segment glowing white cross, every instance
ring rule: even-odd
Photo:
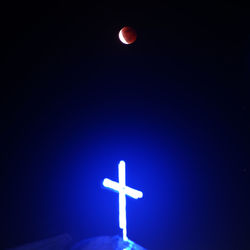
[[[107,178],[104,179],[103,183],[104,187],[106,187],[118,192],[119,194],[119,225],[120,227],[123,231],[123,240],[126,241],[128,240],[127,236],[126,207],[126,195],[127,195],[135,199],[142,198],[143,194],[142,192],[126,186],[125,179],[125,163],[124,161],[120,161],[118,167],[119,182],[116,182],[111,180]]]

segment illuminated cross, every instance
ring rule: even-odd
[[[119,193],[119,225],[120,227],[123,231],[123,240],[126,241],[128,240],[127,236],[126,207],[126,195],[127,195],[135,199],[142,198],[143,194],[142,192],[126,186],[125,179],[125,163],[124,161],[120,161],[118,166],[118,170],[119,182],[116,182],[111,180],[107,178],[104,179],[103,183],[104,187],[110,188],[111,189]]]

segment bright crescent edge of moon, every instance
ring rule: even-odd
[[[122,43],[127,44],[129,43],[125,40],[125,39],[122,33],[122,30],[120,30],[119,34],[119,38]]]

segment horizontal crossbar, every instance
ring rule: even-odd
[[[143,197],[143,193],[142,192],[135,189],[131,188],[127,186],[122,186],[117,182],[111,180],[107,178],[105,178],[103,182],[103,186],[107,188],[109,188],[117,192],[123,192],[127,195],[135,199],[141,198]]]

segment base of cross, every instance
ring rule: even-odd
[[[121,229],[120,228],[119,233],[118,235],[124,240],[122,241],[128,241],[127,233],[126,229],[124,230],[125,229]]]
[[[134,242],[130,240],[124,241],[122,237],[121,237],[117,235],[112,237],[110,236],[101,236],[81,241],[74,245],[71,249],[72,250],[98,250],[103,249],[112,250],[147,250]]]
[[[101,250],[99,249],[106,250],[146,250],[146,249],[137,244],[130,240],[124,241],[122,237],[118,235],[112,237],[110,236],[101,236],[83,240],[78,242],[74,242],[71,237],[67,234],[63,234],[58,236],[31,243],[21,246],[14,248],[8,249],[11,250],[53,250],[53,249],[58,250],[58,249],[63,250]]]

